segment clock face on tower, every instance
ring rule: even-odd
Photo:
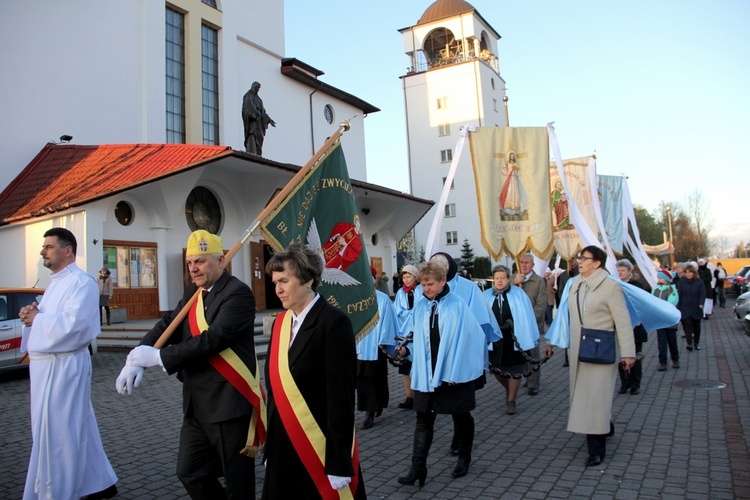
[[[193,189],[186,199],[185,206],[186,221],[192,231],[203,229],[213,234],[218,234],[221,224],[222,217],[219,202],[213,193],[207,189],[199,186]]]

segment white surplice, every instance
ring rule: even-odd
[[[98,287],[95,279],[73,263],[51,277],[51,284],[45,291],[32,327],[23,329],[22,351],[29,351],[30,361],[32,448],[23,499],[49,498],[63,500],[74,499],[103,490],[116,483],[117,478],[104,451],[90,398],[92,367],[87,345],[100,334],[98,302]]]

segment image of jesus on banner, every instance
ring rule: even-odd
[[[519,165],[517,164],[515,151],[509,150],[501,173],[507,177],[502,186],[499,200],[501,216],[519,216],[523,220],[528,219],[528,196],[519,179]]]
[[[322,247],[326,268],[335,269],[346,271],[348,267],[358,259],[362,251],[361,231],[359,217],[355,215],[353,223],[341,222],[335,224],[326,242]]]

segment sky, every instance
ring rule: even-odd
[[[633,203],[652,211],[663,201],[685,204],[689,194],[700,189],[707,204],[712,240],[734,246],[740,241],[750,242],[750,219],[745,208],[750,174],[744,161],[750,98],[750,0],[631,0],[625,1],[579,0],[468,0],[502,38],[497,45],[502,78],[506,81],[510,126],[543,126],[553,121],[563,159],[596,154],[599,175],[626,175]],[[404,103],[400,77],[405,74],[408,63],[399,29],[413,26],[432,2],[428,0],[331,1],[285,0],[286,57],[295,57],[324,72],[320,80],[355,95],[382,110],[365,118],[368,181],[398,190],[409,192]]]

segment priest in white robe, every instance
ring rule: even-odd
[[[73,234],[65,228],[52,228],[46,232],[42,251],[43,265],[52,271],[51,282],[39,304],[34,303],[21,309],[19,316],[23,324],[21,352],[29,352],[30,364],[32,447],[23,499],[48,499],[110,498],[118,493],[115,485],[117,478],[104,451],[90,397],[92,369],[88,346],[99,334],[98,286],[94,278],[83,271],[75,264],[77,243]]]

